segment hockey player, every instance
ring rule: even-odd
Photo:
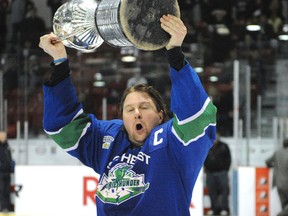
[[[215,140],[216,114],[216,109],[207,95],[197,75],[186,59],[181,50],[181,46],[187,32],[186,28],[181,19],[171,15],[165,15],[160,18],[161,27],[172,36],[166,46],[167,59],[170,64],[170,75],[172,84],[171,99],[171,109],[175,116],[169,120],[165,106],[160,95],[153,87],[143,84],[130,87],[125,91],[121,100],[120,108],[122,119],[111,120],[107,121],[97,119],[94,115],[85,113],[77,98],[70,76],[69,62],[65,48],[61,42],[54,43],[57,39],[52,33],[41,37],[39,46],[54,59],[51,79],[44,84],[44,128],[47,134],[61,147],[69,154],[77,158],[85,165],[95,170],[100,176],[96,197],[97,216],[111,215],[124,216],[188,216],[192,193],[197,177],[209,150]]]

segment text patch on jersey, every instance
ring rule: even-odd
[[[110,145],[114,140],[115,139],[111,136],[104,136],[103,138],[102,145],[102,149],[109,149]]]

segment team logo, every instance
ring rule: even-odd
[[[131,170],[132,166],[125,163],[120,163],[116,165],[109,171],[108,176],[105,173],[102,177],[98,185],[97,195],[104,203],[108,203],[118,205],[136,196],[145,192],[149,187],[149,183],[144,183],[144,174],[140,175]]]

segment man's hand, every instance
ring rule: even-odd
[[[171,35],[171,37],[166,47],[167,50],[171,49],[175,47],[181,47],[185,37],[187,33],[187,29],[181,19],[175,16],[169,14],[167,15],[163,15],[160,19],[162,29],[164,30]]]
[[[52,33],[44,35],[41,37],[40,38],[39,47],[41,48],[55,60],[63,58],[67,58],[67,55],[65,47],[63,43]]]

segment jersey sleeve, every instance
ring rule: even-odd
[[[192,192],[198,175],[202,167],[206,157],[216,137],[216,108],[210,100],[203,87],[197,74],[189,64],[186,64],[179,72],[172,68],[171,69],[171,80],[172,84],[171,97],[171,110],[174,116],[169,137],[169,149],[181,176],[188,199],[190,201]]]
[[[174,70],[176,69],[171,68],[171,79],[172,83],[171,98],[171,109],[173,113],[174,117],[172,128],[172,132],[183,145],[186,146],[196,141],[202,137],[207,136],[210,140],[212,144],[215,139],[216,133],[216,113],[217,109],[213,104],[202,85],[200,80],[197,74],[192,67],[188,63],[179,71]]]
[[[101,121],[98,121],[94,115],[89,115],[83,112],[82,106],[79,102],[74,88],[72,84],[70,76],[53,87],[45,86],[44,84],[44,109],[43,124],[45,132],[64,150],[71,155],[79,159],[84,164],[92,168],[97,172],[99,172],[101,161],[101,149],[100,145],[102,137],[101,136],[101,129],[102,125]]]

